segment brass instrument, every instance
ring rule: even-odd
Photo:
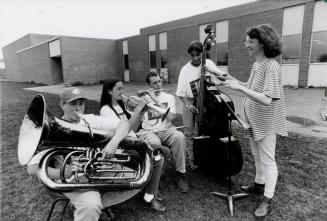
[[[121,95],[125,104],[125,107],[128,111],[132,112],[135,107],[136,105],[137,107],[137,102],[133,101],[133,99],[141,99],[135,96],[132,96],[128,97],[124,95]],[[161,120],[164,121],[168,114],[170,110],[170,108],[164,109],[166,108],[162,108],[150,103],[149,103],[145,106],[148,108],[153,110],[157,112],[161,115],[162,115]],[[139,96],[143,96],[145,94],[137,93]]]
[[[137,158],[130,154],[124,153],[115,154],[113,158],[109,159],[101,159],[101,148],[105,146],[110,139],[105,131],[93,129],[87,126],[73,124],[54,116],[47,110],[45,100],[43,95],[36,95],[30,104],[21,126],[18,144],[18,158],[21,165],[27,165],[31,160],[35,153],[46,150],[39,164],[38,176],[44,185],[48,188],[55,191],[72,191],[80,189],[107,190],[116,190],[137,189],[143,187],[150,178],[152,171],[152,161],[155,155],[159,155],[159,152],[155,152],[147,143],[136,138],[130,137],[125,138],[119,145],[124,150],[135,150],[140,154],[141,159]],[[60,176],[61,181],[52,180],[48,175],[47,169],[53,158],[57,156],[65,156],[61,167]],[[74,182],[68,182],[64,174],[66,166],[72,162],[78,165],[81,170],[76,172]],[[83,180],[79,179],[83,175]]]

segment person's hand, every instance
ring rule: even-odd
[[[236,80],[235,77],[231,76],[229,73],[226,73],[222,76],[226,79],[224,80]]]
[[[191,112],[197,114],[199,114],[199,112],[197,108],[191,104],[187,104],[185,107]]]
[[[153,103],[153,99],[152,99],[151,95],[147,94],[146,95],[142,97],[144,101],[148,104],[149,103]]]
[[[217,86],[222,85],[224,81],[220,80],[218,77],[213,74],[209,73],[206,73],[206,77],[207,77],[209,81],[208,82]]]
[[[118,144],[113,143],[115,142],[110,141],[102,151],[101,150],[102,155],[102,159],[108,158],[112,158],[116,152],[118,145]]]
[[[228,80],[226,81],[225,81],[223,85],[234,90],[238,90],[243,86],[241,85],[235,80]]]
[[[206,72],[211,72],[205,64],[204,66],[202,66],[201,70],[201,74],[203,72],[208,73]]]
[[[144,99],[144,96],[143,98],[139,98],[135,96],[133,96],[131,100],[133,100],[131,101],[137,105],[136,107],[142,109],[145,107],[148,102]]]
[[[65,168],[65,174],[64,174],[66,178],[68,178],[72,177],[72,175],[76,172],[82,172],[83,170],[82,166],[77,162],[73,161],[72,162],[71,164],[67,164]]]

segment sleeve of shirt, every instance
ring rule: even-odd
[[[169,108],[170,106],[170,112],[176,114],[176,109],[175,98],[174,96],[169,94],[168,105]]]
[[[263,93],[267,96],[273,99],[280,99],[281,89],[279,83],[279,72],[278,67],[276,64],[272,64],[272,66],[268,68],[266,73],[265,74],[264,90]]]
[[[183,67],[180,72],[178,80],[178,82],[177,86],[176,95],[182,97],[186,97],[187,95],[187,83],[185,77],[185,68]]]
[[[100,110],[100,116],[107,118],[115,118],[116,116],[115,112],[107,105],[103,106]]]
[[[212,60],[208,59],[206,59],[206,66],[210,68],[210,66],[212,70],[213,69],[218,68],[219,69]]]
[[[115,114],[108,106],[105,106],[101,108],[100,112],[100,116],[93,115],[92,118],[89,118],[90,123],[94,129],[97,129],[105,131],[115,131],[118,127],[120,120]]]

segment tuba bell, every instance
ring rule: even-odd
[[[20,130],[18,144],[18,160],[21,165],[27,165],[35,154],[44,152],[39,164],[38,176],[42,183],[51,190],[56,191],[72,191],[81,189],[104,190],[120,190],[137,189],[142,187],[149,181],[152,171],[152,161],[155,155],[159,155],[159,152],[155,152],[148,144],[137,138],[127,137],[120,143],[121,153],[115,154],[113,158],[107,159],[101,159],[101,150],[111,138],[105,131],[94,129],[89,126],[73,124],[51,114],[47,109],[45,100],[42,94],[35,96],[29,106],[22,123]],[[54,158],[60,156],[64,157],[63,163],[60,168],[60,180],[53,180],[48,175],[48,167]],[[66,178],[64,174],[65,168],[69,163],[77,164],[81,169],[74,173],[74,177]],[[141,157],[136,157],[132,154],[128,154],[129,151],[137,151]]]

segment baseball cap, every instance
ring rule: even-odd
[[[68,103],[78,99],[87,99],[85,94],[84,91],[78,88],[69,88],[64,90],[61,96],[61,101],[65,103]]]

